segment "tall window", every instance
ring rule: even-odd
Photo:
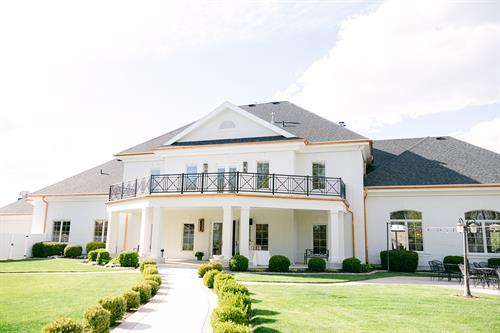
[[[108,221],[106,220],[95,220],[94,231],[94,241],[102,242],[106,242],[108,225]]]
[[[464,213],[465,220],[469,220],[474,219],[478,226],[476,234],[468,233],[468,248],[470,252],[481,253],[500,253],[500,212],[485,210],[477,210]]]
[[[183,243],[182,250],[185,251],[193,251],[194,247],[194,224],[184,224],[183,231]]]
[[[256,244],[257,250],[268,250],[268,233],[269,225],[267,224],[256,224]]]
[[[327,250],[327,226],[325,225],[314,225],[313,228],[313,253],[316,254],[326,254]]]
[[[70,226],[71,222],[66,220],[62,221],[60,220],[58,221],[54,221],[53,224],[52,241],[57,242],[63,242],[65,243],[69,241]]]
[[[264,189],[269,188],[269,162],[257,162],[257,174],[258,172],[257,179],[257,183],[258,189]]]
[[[185,178],[186,184],[185,186],[186,190],[196,190],[197,186],[197,166],[195,165],[189,165],[186,167],[186,171],[187,177]]]
[[[392,212],[390,213],[392,249],[403,248],[413,251],[423,251],[423,243],[422,220],[422,213],[418,211],[406,210]]]
[[[325,189],[325,163],[322,161],[318,162],[313,162],[312,167],[312,189],[315,190],[321,190]]]

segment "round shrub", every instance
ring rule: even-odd
[[[218,302],[219,306],[224,306],[240,308],[246,315],[249,319],[251,312],[251,299],[249,295],[245,295],[241,293],[234,294],[230,293],[224,293],[220,298],[219,296]]]
[[[64,256],[74,258],[80,256],[82,253],[82,246],[76,244],[74,245],[69,245],[65,247],[64,252]]]
[[[105,242],[88,242],[86,245],[86,252],[87,254],[91,251],[103,248],[105,248]]]
[[[55,242],[37,242],[39,243],[34,243],[32,247],[32,257],[37,257],[60,256],[64,254],[64,250],[67,244]]]
[[[308,270],[312,271],[313,272],[324,272],[326,269],[326,262],[324,259],[316,257],[312,257],[314,258],[309,259],[308,264]]]
[[[290,260],[285,256],[277,255],[270,257],[268,267],[269,271],[274,272],[288,272],[289,268],[291,264]]]
[[[418,255],[416,252],[404,250],[389,250],[389,270],[396,272],[415,272],[418,266]],[[381,251],[380,256],[383,269],[387,269],[387,251]]]
[[[462,256],[445,256],[443,260],[443,264],[451,264],[456,265],[465,263],[464,262],[464,257]]]
[[[150,280],[154,281],[158,283],[158,285],[161,285],[162,282],[161,277],[159,274],[149,274],[151,275],[146,275],[144,278],[145,281]]]
[[[157,266],[157,265],[156,261],[152,260],[145,260],[140,263],[140,270],[142,273],[146,265],[148,265]]]
[[[90,333],[105,333],[109,332],[110,323],[110,319],[111,315],[109,311],[103,308],[101,305],[97,304],[88,308],[87,309],[84,314],[84,317],[87,323],[88,328]]]
[[[248,270],[249,260],[245,256],[239,255],[235,255],[230,259],[229,264],[229,269],[232,271],[246,271]]]
[[[219,306],[213,311],[211,319],[212,327],[218,322],[232,322],[237,324],[248,325],[248,319],[246,315],[242,310],[238,308],[234,308],[226,306]]]
[[[213,288],[214,280],[215,276],[221,272],[217,270],[210,270],[204,274],[203,281],[204,285],[211,289]]]
[[[99,249],[97,250],[97,254],[96,261],[100,264],[106,264],[110,261],[111,257],[109,252],[103,249]]]
[[[66,318],[61,318],[55,320],[48,324],[43,327],[41,331],[43,333],[84,333],[85,326],[80,321],[72,319]]]
[[[359,273],[362,272],[362,266],[361,261],[357,258],[353,257],[351,258],[347,258],[343,260],[342,265],[342,270],[345,272]]]
[[[227,281],[219,290],[218,295],[221,296],[225,294],[226,293],[236,294],[240,294],[249,296],[250,294],[247,287],[244,286],[240,284],[233,280],[231,281]]]
[[[210,270],[214,270],[222,271],[222,264],[217,262],[213,262],[211,263],[203,264],[198,267],[198,276],[201,278],[203,278],[204,274]]]
[[[488,261],[488,266],[493,267],[500,267],[500,258],[489,258]]]
[[[97,254],[98,254],[97,250],[93,250],[87,253],[87,260],[90,261],[95,262],[97,258]]]
[[[250,331],[248,326],[231,322],[222,322],[218,321],[213,324],[212,329],[213,329],[213,333],[249,333]]]
[[[156,267],[152,266],[146,266],[143,271],[144,276],[155,274],[159,274],[158,269]]]
[[[132,267],[134,268],[138,266],[139,262],[139,256],[137,252],[133,251],[121,251],[118,257],[119,258],[120,266],[125,267]]]
[[[140,296],[139,292],[132,290],[128,290],[123,294],[123,298],[125,299],[127,306],[127,310],[135,309],[139,308],[140,304]]]
[[[110,324],[113,325],[118,321],[122,319],[127,309],[127,304],[125,299],[121,296],[110,296],[99,299],[99,303],[102,307],[110,312]]]
[[[140,300],[143,304],[148,302],[148,301],[151,297],[151,286],[148,284],[144,283],[141,283],[137,284],[131,288],[133,290],[139,292],[140,296]]]
[[[220,272],[222,273],[217,274],[214,278],[213,288],[216,294],[218,294],[220,289],[229,281],[234,281],[234,277],[232,275],[225,273]]]
[[[151,294],[152,296],[156,295],[159,290],[160,286],[156,281],[150,280],[144,280],[144,283],[148,284],[151,288]]]

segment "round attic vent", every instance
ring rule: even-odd
[[[226,129],[232,129],[236,127],[234,122],[232,121],[224,121],[219,125],[219,129],[223,130]]]

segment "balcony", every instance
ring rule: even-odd
[[[155,175],[111,185],[109,189],[109,202],[148,194],[163,193],[236,193],[266,193],[272,195],[278,194],[312,196],[338,197],[345,198],[345,185],[341,178],[313,176],[235,172],[227,172],[223,173],[209,173],[175,174]]]

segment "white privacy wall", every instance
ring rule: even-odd
[[[462,242],[462,235],[455,232],[442,232],[427,230],[427,228],[442,227],[455,227],[460,217],[464,217],[465,212],[473,210],[493,210],[500,211],[500,190],[496,189],[441,189],[409,190],[369,190],[367,200],[368,248],[370,263],[380,263],[380,251],[386,250],[386,224],[389,220],[390,212],[401,210],[416,210],[422,212],[422,218],[424,251],[419,253],[419,266],[424,268],[428,266],[427,262],[434,259],[441,260],[448,255],[461,255],[463,251]],[[470,254],[473,261],[483,260],[490,257],[500,256],[500,254]]]
[[[26,234],[31,232],[31,227],[32,215],[2,215],[0,218],[0,234]]]
[[[31,256],[32,245],[37,242],[42,241],[45,235],[39,234],[21,234],[23,233],[8,234],[0,233],[0,260],[13,259],[21,259],[26,258]]]

